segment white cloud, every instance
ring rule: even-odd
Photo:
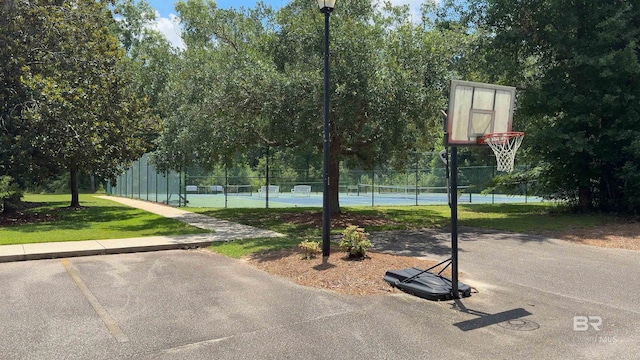
[[[166,17],[161,17],[157,11],[156,16],[155,22],[152,27],[153,29],[158,31],[163,34],[168,41],[175,47],[181,49],[185,49],[185,45],[181,38],[180,20],[175,14],[170,14],[168,18]]]

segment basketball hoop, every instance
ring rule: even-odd
[[[479,138],[478,144],[488,144],[495,154],[497,162],[497,170],[499,171],[512,172],[514,168],[515,155],[522,142],[524,136],[524,132],[505,132],[503,133],[489,133]]]

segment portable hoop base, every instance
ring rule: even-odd
[[[514,168],[515,155],[522,142],[524,136],[524,132],[505,132],[503,133],[490,133],[483,136],[478,139],[478,144],[487,144],[493,151],[496,157],[498,171],[512,172]]]
[[[437,301],[454,299],[471,296],[471,286],[457,281],[457,275],[454,280],[441,275],[444,270],[453,263],[451,258],[424,270],[416,268],[410,268],[399,270],[391,270],[387,271],[383,279],[390,285],[405,292],[425,299]],[[429,271],[443,264],[448,264],[436,274]]]

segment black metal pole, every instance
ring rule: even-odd
[[[266,167],[265,180],[266,178],[265,206],[268,210],[269,207],[269,187],[270,183],[269,168],[269,147],[267,144],[266,153]]]
[[[131,169],[131,197],[129,198],[133,199],[134,197],[134,179],[135,181],[134,172],[134,167],[132,164]]]
[[[375,186],[375,168],[376,167],[372,166],[372,171],[371,176],[372,174],[371,181],[372,185],[371,194],[372,195],[371,202],[371,206],[374,207],[375,205],[375,190],[374,192]]]
[[[224,193],[224,208],[227,208],[228,206],[228,191],[227,193],[229,185],[228,176],[228,167],[229,166],[225,165],[225,185],[223,193]]]
[[[138,170],[139,174],[138,179],[138,199],[142,199],[141,194],[141,163],[139,159],[138,162]]]
[[[416,151],[415,164],[415,205],[418,206],[418,200],[419,186],[418,184],[419,180],[418,176],[419,170],[419,159],[418,154]]]
[[[457,147],[453,146],[451,149],[450,185],[451,189],[450,191],[451,213],[451,249],[452,253],[451,257],[452,261],[452,296],[455,300],[459,298],[458,287],[458,221],[457,188],[457,173],[458,169],[457,162]]]
[[[329,191],[330,177],[329,167],[330,157],[330,136],[329,115],[330,91],[329,52],[329,19],[331,10],[324,7],[325,23],[324,56],[324,142],[323,146],[324,158],[323,195],[322,239],[323,262],[327,261],[330,254],[330,222],[331,208]]]
[[[149,166],[148,159],[145,154],[146,166],[146,198],[147,202],[149,199],[149,191],[150,185],[149,180],[150,182],[149,175]]]

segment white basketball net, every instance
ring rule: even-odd
[[[483,142],[489,145],[490,148],[494,151],[497,162],[497,171],[512,172],[514,168],[515,155],[522,142],[524,136],[524,132],[510,132],[508,133],[494,133],[488,134],[483,137]]]

